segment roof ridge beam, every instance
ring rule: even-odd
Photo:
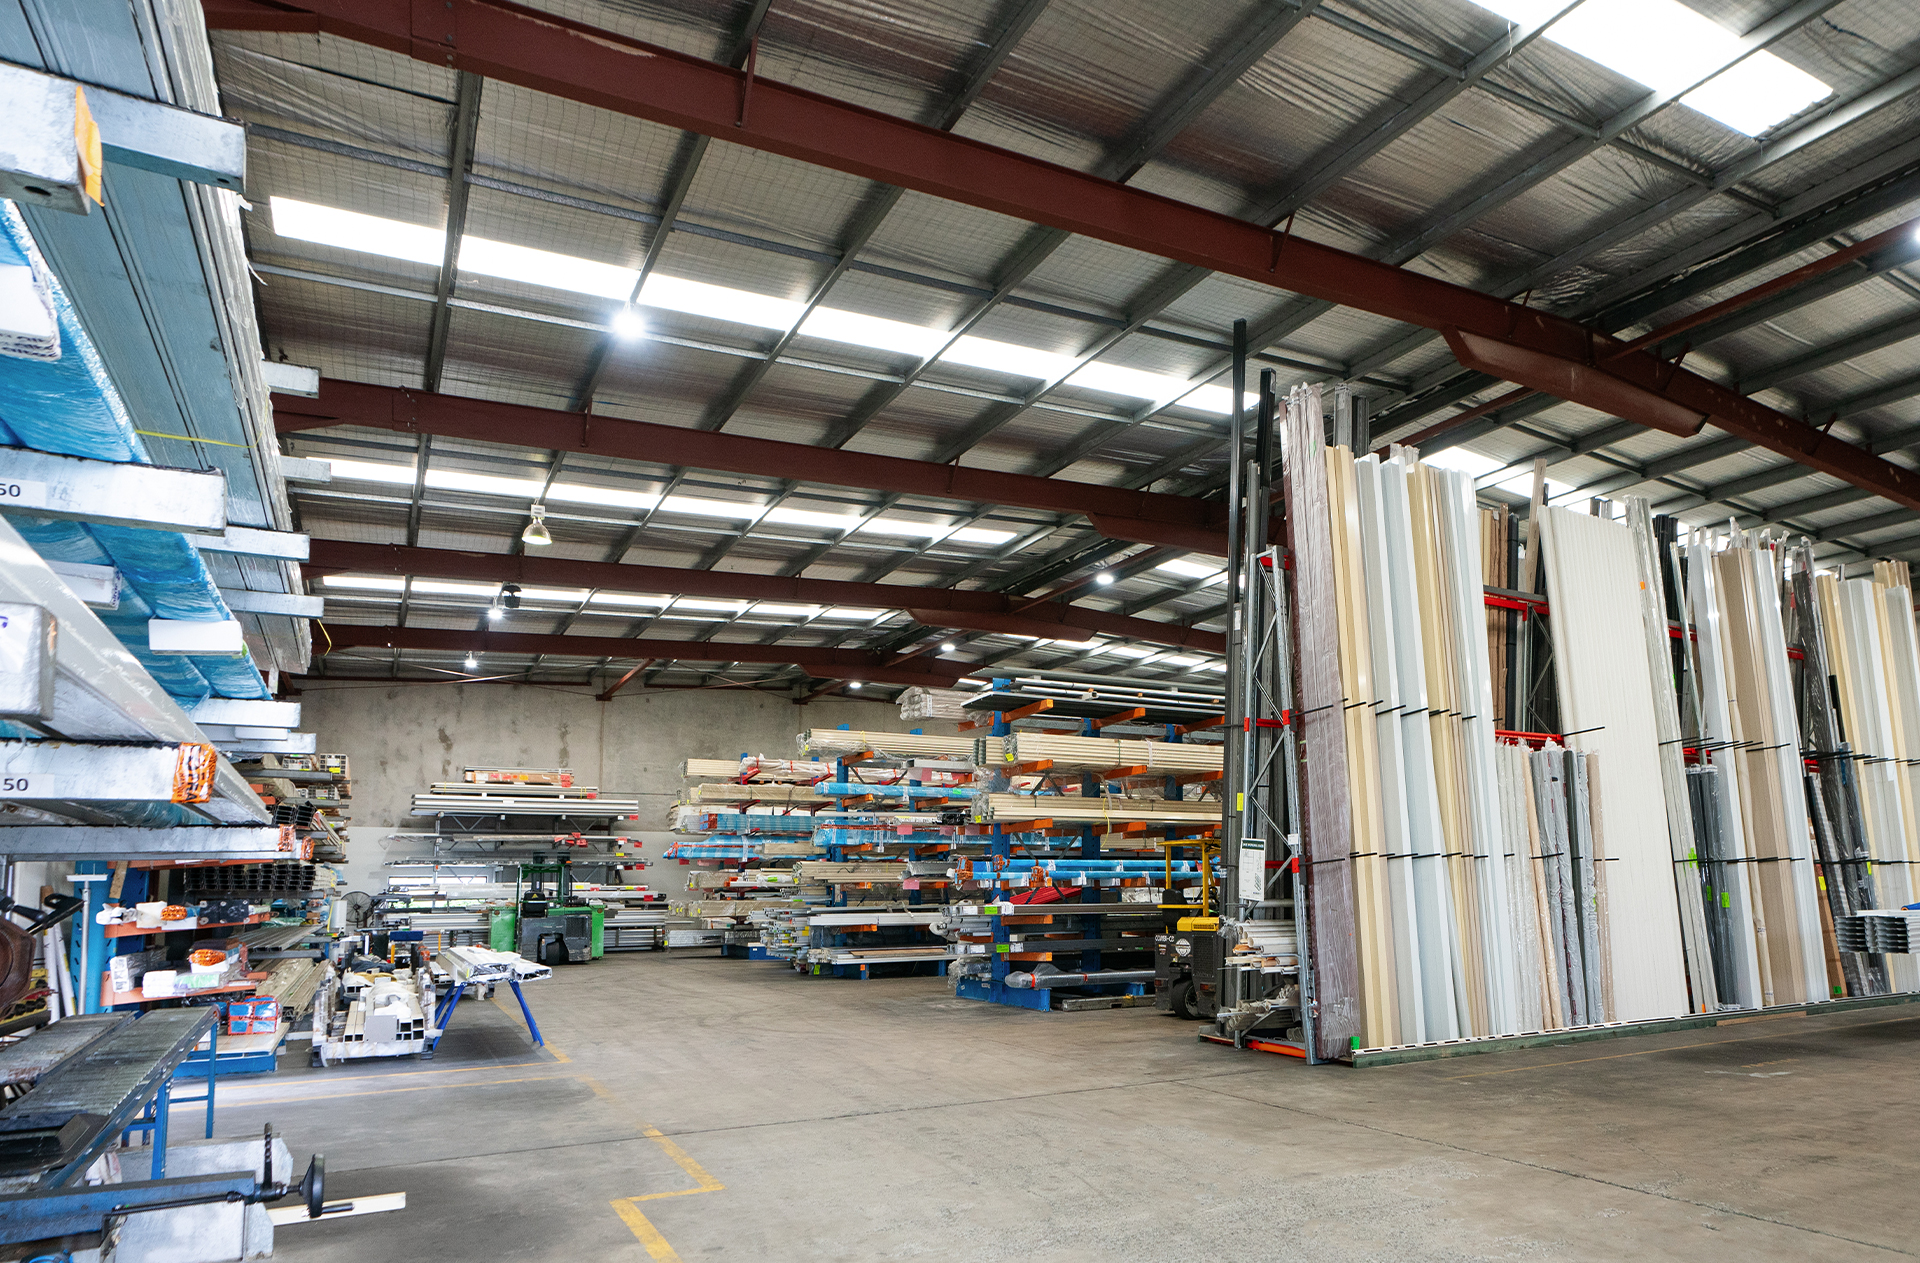
[[[1223,555],[1222,504],[1192,498],[865,453],[830,450],[803,444],[360,383],[323,378],[316,398],[273,395],[276,428],[282,433],[345,425],[618,458],[841,486],[1098,517],[1100,530],[1115,538]]]
[[[862,650],[592,636],[540,634],[328,623],[332,652],[347,649],[413,650],[481,654],[558,655],[630,661],[725,661],[798,666],[818,676],[945,689],[970,672],[974,664],[921,660],[914,671],[884,664]]]
[[[1178,626],[1051,600],[1023,601],[996,591],[814,579],[581,560],[543,555],[484,553],[331,540],[312,540],[307,574],[348,572],[531,585],[544,585],[736,600],[886,608],[906,611],[924,625],[980,629],[963,619],[999,619],[1010,633],[1054,638],[1065,629],[1224,653],[1224,638]]]

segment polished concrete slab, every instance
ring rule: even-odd
[[[1867,1260],[1919,1254],[1920,1010],[1902,1008],[1746,1021],[1705,1030],[1357,1071],[1198,1044],[1191,1026],[1143,1009],[1049,1015],[955,1000],[941,979],[810,980],[765,963],[649,953],[610,957],[526,989],[550,1046],[532,1050],[516,1010],[469,1001],[436,1059],[310,1070],[291,1057],[279,1075],[222,1085],[221,1134],[244,1134],[271,1119],[297,1152],[326,1152],[332,1198],[406,1191],[405,1212],[282,1228],[275,1257],[293,1263],[400,1263],[411,1260],[822,1260],[1081,1261],[1590,1259]]]

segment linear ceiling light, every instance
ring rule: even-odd
[[[1013,540],[1014,533],[978,527],[959,527],[892,516],[861,517],[855,514],[831,514],[778,506],[763,513],[761,504],[678,495],[667,497],[662,510],[689,516],[804,526],[861,534],[888,535],[995,546]],[[542,493],[542,479],[520,479],[430,467],[425,478],[426,487],[526,500]],[[644,511],[661,502],[655,494],[561,482],[545,488],[546,500],[568,503],[580,503]],[[330,461],[333,478],[400,485],[412,485],[416,475],[411,465],[343,459]]]
[[[1739,60],[1743,42],[1738,35],[1677,0],[1587,0],[1551,26],[1542,37],[1659,92],[1675,92],[1697,83],[1702,85],[1681,98],[1681,103],[1746,135],[1755,136],[1832,94],[1832,87],[1767,51],[1757,51]],[[1476,0],[1483,7],[1525,27],[1534,27],[1564,7],[1564,0]]]
[[[1094,362],[1080,367],[1078,357],[969,335],[955,338],[947,331],[821,306],[808,314],[804,303],[657,273],[649,274],[635,305],[785,332],[806,316],[799,335],[924,359],[938,353],[940,361],[1052,384],[1067,385],[1149,402],[1157,408],[1177,401],[1185,408],[1218,415],[1231,412],[1231,390],[1171,375]],[[444,252],[444,230],[273,196],[271,202],[274,231],[282,237],[437,266]],[[627,299],[640,276],[637,270],[532,248],[487,240],[468,234],[460,239],[459,270],[603,298]],[[610,331],[628,339],[647,337],[644,325],[628,305],[611,317]]]

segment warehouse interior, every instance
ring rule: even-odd
[[[0,937],[0,1258],[71,1263],[485,1259],[1856,1259],[1920,1253],[1907,1128],[1920,1075],[1920,621],[1920,11],[1900,0],[447,0],[0,0]]]

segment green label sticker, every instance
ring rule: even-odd
[[[1721,897],[1722,908],[1730,908],[1731,902],[1730,891],[1723,891]]]

